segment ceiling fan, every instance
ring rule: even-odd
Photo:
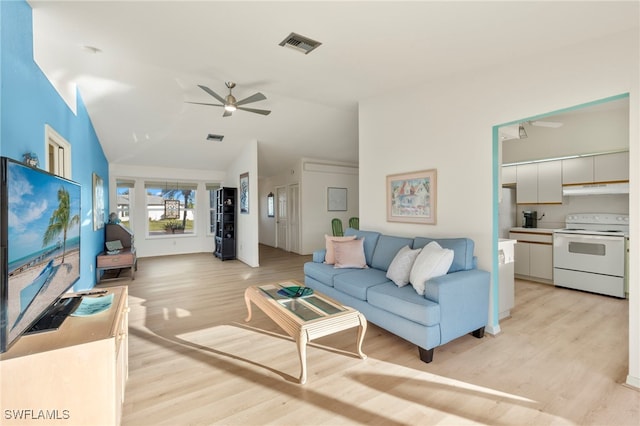
[[[547,121],[526,121],[526,123],[532,126],[544,127],[551,128],[558,128],[564,125],[560,122]]]
[[[225,84],[229,90],[229,94],[224,98],[206,86],[197,85],[203,90],[220,102],[222,104],[217,104],[197,102],[186,102],[189,103],[203,105],[224,107],[223,117],[231,116],[233,111],[240,110],[246,111],[263,115],[269,115],[271,111],[267,110],[243,107],[243,105],[267,99],[263,94],[259,92],[239,101],[232,95],[232,89],[237,85],[233,82],[225,82]]]

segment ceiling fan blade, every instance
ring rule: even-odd
[[[224,107],[224,105],[215,104],[209,103],[195,102],[185,101],[185,103],[195,104],[202,105],[213,106]]]
[[[246,111],[263,115],[268,115],[272,112],[268,110],[250,108],[242,107],[237,107],[238,110],[242,110]]]
[[[236,101],[236,106],[240,106],[246,104],[263,100],[267,99],[266,98],[266,96],[259,92],[253,95],[246,98],[237,102]]]
[[[223,115],[223,117],[227,117],[232,116],[232,112],[225,109]]]
[[[543,127],[554,128],[558,128],[564,125],[560,122],[542,121],[531,121],[528,123],[534,126]]]
[[[212,96],[216,99],[223,104],[225,104],[225,99],[223,98],[208,87],[202,85],[198,85],[200,88]]]

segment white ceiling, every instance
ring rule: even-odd
[[[301,157],[358,162],[358,101],[381,95],[401,105],[402,93],[427,81],[451,74],[496,66],[638,27],[638,2],[557,2],[545,1],[529,2],[431,1],[389,2],[367,1],[340,2],[148,1],[29,1],[34,13],[34,52],[39,65],[62,93],[75,82],[110,163],[222,171],[248,141],[258,140],[260,176],[274,176]],[[196,85],[206,85],[222,96],[226,95],[225,80],[238,83],[233,94],[240,100],[260,90],[268,99],[246,106],[273,110],[269,117],[237,110],[232,117],[222,118],[222,108],[189,104],[185,101],[218,103]],[[292,31],[319,41],[323,44],[308,55],[277,45]],[[206,141],[208,133],[225,135],[223,143]],[[83,46],[97,47],[102,52],[93,54]]]

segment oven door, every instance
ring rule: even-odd
[[[554,268],[558,268],[622,277],[624,276],[625,241],[623,236],[609,236],[554,232],[553,243],[553,250]]]

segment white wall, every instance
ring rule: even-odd
[[[497,234],[497,197],[494,193],[493,167],[499,162],[493,151],[493,126],[566,108],[624,93],[630,93],[630,197],[631,235],[639,235],[640,215],[640,156],[638,127],[639,113],[638,101],[639,35],[637,29],[554,52],[545,56],[537,55],[528,62],[523,61],[451,76],[406,90],[402,95],[402,108],[388,101],[388,94],[361,102],[359,118],[360,194],[361,229],[373,229],[395,235],[467,236],[474,239],[480,268],[491,271],[497,263],[494,245]],[[389,174],[421,170],[434,168],[438,170],[437,224],[433,226],[387,222],[385,208],[385,177]],[[640,387],[640,317],[639,245],[637,239],[631,239],[630,266],[630,301],[629,368],[628,383]],[[493,309],[487,321],[490,326],[498,323]]]
[[[344,230],[348,225],[348,218],[353,217],[358,217],[360,212],[359,195],[359,185],[358,166],[348,163],[328,162],[314,159],[302,158],[301,201],[301,254],[310,254],[315,250],[324,248],[325,244],[324,234],[332,235],[331,220],[335,217],[342,219]],[[329,211],[327,203],[328,187],[347,188],[347,211]]]
[[[622,107],[617,109],[582,113],[576,111],[570,114],[556,114],[540,119],[544,121],[558,121],[563,123],[562,127],[557,128],[533,127],[525,125],[528,137],[524,139],[507,140],[502,143],[502,163],[507,163],[560,157],[571,155],[596,153],[612,151],[627,150],[629,145],[629,99],[612,100],[611,102]],[[604,108],[606,104],[599,105]]]
[[[299,254],[310,254],[315,250],[323,248],[325,244],[324,235],[332,233],[331,219],[338,216],[343,222],[343,226],[346,230],[349,217],[359,216],[359,189],[358,168],[355,164],[310,158],[302,158],[299,162],[279,175],[260,180],[260,243],[272,246],[276,245],[276,223],[275,218],[268,218],[266,209],[267,195],[270,192],[276,193],[276,188],[299,183],[300,195],[300,229]],[[328,211],[327,204],[327,191],[329,187],[347,188],[347,211]]]
[[[224,181],[223,186],[239,188],[239,183],[240,175],[246,172],[249,172],[249,214],[237,213],[237,229],[236,254],[237,259],[252,267],[259,267],[259,261],[258,232],[259,224],[259,209],[258,196],[259,192],[258,177],[258,143],[256,139],[246,144],[241,153],[228,167]]]
[[[174,169],[159,167],[150,167],[123,165],[111,163],[109,167],[109,204],[113,212],[117,203],[115,191],[117,178],[136,182],[133,194],[134,203],[130,220],[131,227],[135,235],[135,244],[138,257],[144,257],[203,252],[213,252],[214,247],[213,236],[209,232],[209,201],[205,183],[221,183],[225,177],[225,172],[184,169]],[[196,226],[194,235],[176,235],[156,237],[147,237],[147,222],[145,181],[193,182],[198,184],[196,195]]]

